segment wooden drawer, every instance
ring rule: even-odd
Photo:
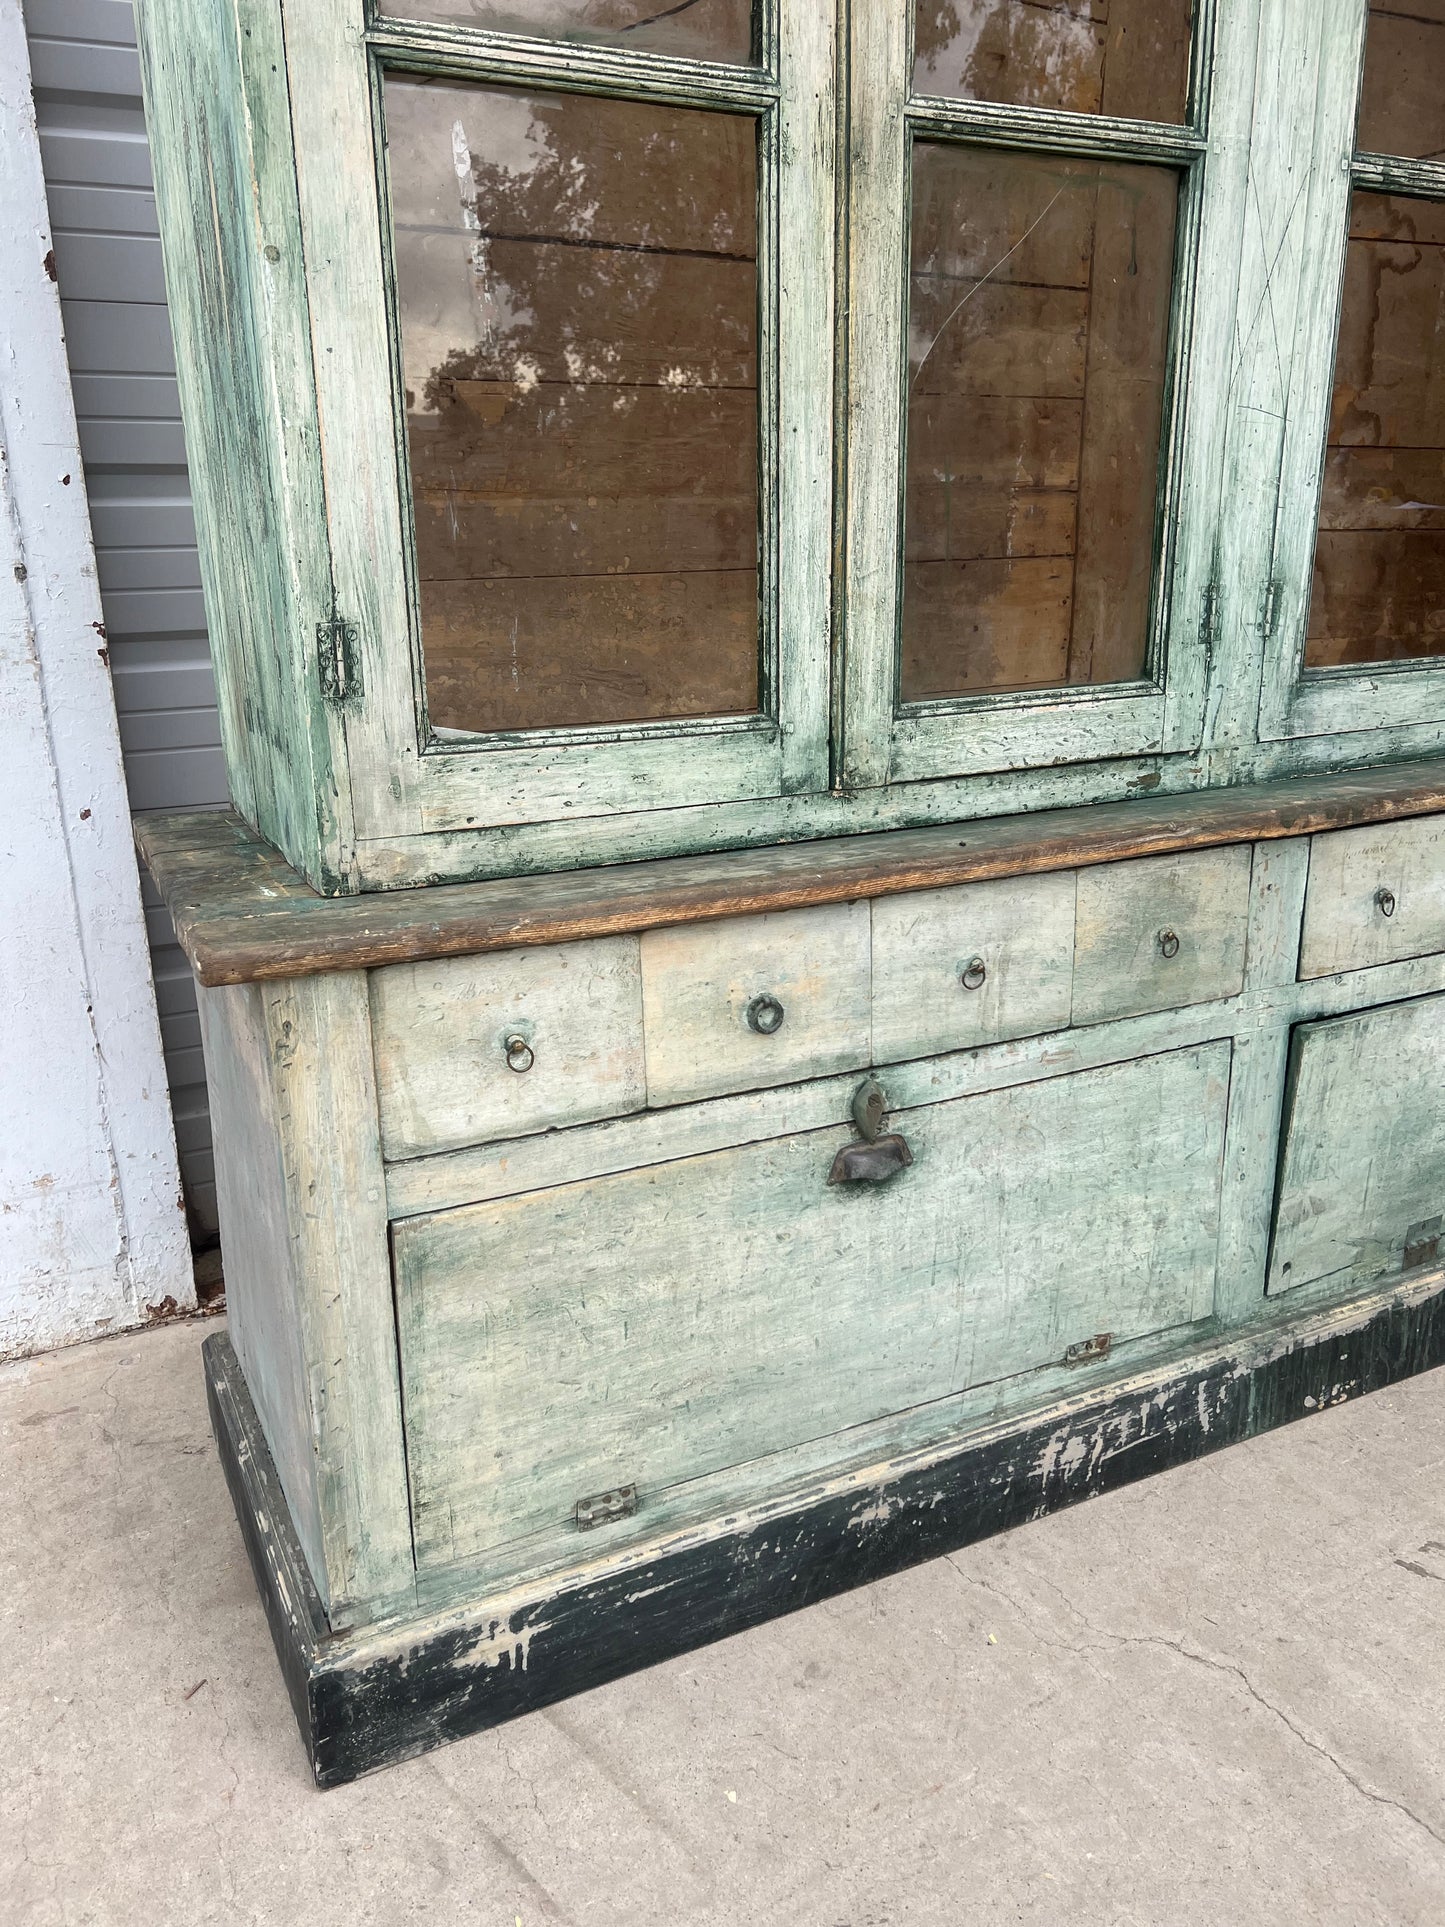
[[[1296,1027],[1292,1040],[1287,1109],[1269,1274],[1271,1293],[1326,1281],[1343,1290],[1438,1262],[1445,1219],[1445,1085],[1445,996],[1438,995]]]
[[[1144,859],[1086,869],[1078,872],[1072,1015],[1074,1024],[1088,1024],[1233,996],[1242,990],[1245,970],[1252,849],[1249,845]]]
[[[1299,968],[1300,978],[1312,978],[1445,950],[1445,821],[1436,816],[1330,833],[1312,839]]]
[[[645,1099],[638,939],[621,937],[384,968],[371,973],[371,1004],[383,1150],[387,1159],[403,1159],[642,1109]]]
[[[867,1066],[870,1055],[869,990],[870,906],[865,902],[725,920],[647,932],[641,942],[648,1103],[661,1106]]]
[[[424,1571],[569,1524],[579,1500],[631,1483],[646,1503],[662,1489],[1001,1377],[1060,1362],[1069,1347],[1107,1330],[1117,1342],[1203,1316],[1212,1308],[1229,1044],[1215,1043],[1047,1081],[923,1106],[897,1116],[915,1163],[885,1185],[829,1186],[826,1177],[846,1130],[815,1130],[405,1221],[394,1227],[395,1284],[417,1558]]]
[[[1075,909],[1075,877],[1066,872],[1025,879],[906,894],[874,901],[872,940],[872,1010],[874,1062],[884,1063],[1067,1027],[1070,1020]]]

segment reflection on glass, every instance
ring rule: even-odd
[[[635,0],[383,0],[379,11],[394,18],[464,25],[492,31],[605,44],[680,57],[746,64],[752,59],[752,0]]]
[[[913,87],[917,93],[1178,123],[1186,116],[1192,0],[915,0],[915,61]]]
[[[919,142],[914,149],[901,695],[905,702],[983,691],[1127,681],[1143,674],[1147,643],[1177,190],[1173,171]]]
[[[1370,0],[1364,68],[1356,145],[1360,150],[1413,158],[1445,159],[1445,0]]]
[[[433,726],[482,732],[757,711],[759,698],[756,286],[756,122],[745,117],[571,95],[532,94],[390,76],[385,89],[397,285],[427,695]]]
[[[1306,651],[1306,665],[1314,668],[1445,655],[1445,206],[1430,201],[1357,193],[1353,198]]]

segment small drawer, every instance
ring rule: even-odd
[[[864,902],[725,920],[646,932],[641,941],[647,1095],[650,1106],[688,1102],[723,1093],[765,1087],[864,1066],[869,1062],[869,904]]]
[[[371,1004],[383,1151],[388,1160],[404,1159],[642,1109],[645,1097],[638,939],[623,937],[382,968],[371,973]]]
[[[1309,979],[1445,950],[1445,819],[1428,817],[1319,835],[1312,839],[1299,968],[1300,978]]]
[[[1077,1026],[1238,995],[1244,984],[1252,846],[1240,845],[1223,849],[1142,859],[1086,869],[1078,872],[1072,1018]]]
[[[968,885],[879,899],[873,905],[872,966],[873,1049],[875,1062],[885,1063],[1063,1028],[1070,1022],[1075,908],[1075,876],[1067,871],[1014,881]]]

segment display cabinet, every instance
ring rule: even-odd
[[[142,61],[233,810],[138,818],[138,839],[199,979],[231,1320],[206,1350],[216,1435],[318,1779],[331,1782],[1444,1359],[1442,1099],[1431,1071],[1445,1000],[1445,11],[1432,0],[688,0],[139,0]]]

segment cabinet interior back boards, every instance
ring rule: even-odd
[[[1445,72],[1445,7],[1432,0],[869,0],[138,0],[144,80],[233,812],[143,816],[136,834],[198,977],[216,1142],[230,1328],[205,1347],[216,1436],[316,1777],[329,1784],[1444,1360],[1445,1352]]]

